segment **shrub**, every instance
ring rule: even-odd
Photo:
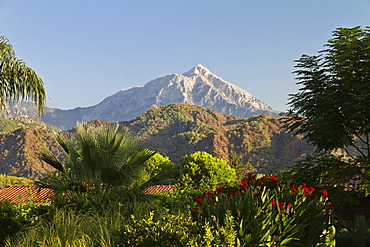
[[[192,221],[190,217],[187,218],[181,215],[172,215],[168,213],[164,214],[157,220],[154,219],[154,213],[150,213],[149,217],[140,219],[137,219],[132,215],[132,222],[123,226],[119,232],[120,240],[119,244],[117,246],[186,246],[194,246],[199,237],[199,230],[195,222]]]
[[[234,224],[232,214],[227,214],[224,226],[212,226],[208,224],[199,224],[196,222],[192,221],[190,215],[183,214],[173,215],[167,211],[157,218],[156,219],[153,212],[148,216],[137,220],[133,215],[131,220],[132,221],[124,225],[119,231],[119,241],[117,245],[119,247],[128,246],[126,247],[143,246],[170,247],[191,246],[195,247],[199,246],[235,246],[235,237],[237,233],[233,228]]]
[[[227,161],[213,157],[213,156],[205,152],[197,152],[190,155],[186,155],[181,158],[180,163],[180,167],[179,187],[184,188],[188,190],[208,189],[215,188],[220,185],[225,186],[235,184],[236,178],[236,174],[235,170],[229,166]]]
[[[22,216],[17,208],[11,202],[7,201],[0,201],[0,244],[4,242],[4,240],[8,237],[12,237],[18,232],[22,229],[22,225],[28,222],[22,217]]]

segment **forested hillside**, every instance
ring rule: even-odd
[[[246,119],[224,114],[198,106],[186,104],[174,104],[150,110],[135,120],[118,123],[126,127],[148,142],[152,149],[170,158],[173,163],[178,164],[181,157],[199,151],[205,151],[214,156],[228,161],[235,154],[240,154],[243,164],[251,165],[260,172],[266,173],[279,170],[284,166],[290,166],[307,154],[313,152],[314,148],[299,137],[286,133],[282,128],[278,118],[262,115]],[[38,152],[45,148],[49,149],[57,155],[61,152],[54,139],[54,131],[52,127],[28,120],[32,124],[26,125],[24,119],[14,120],[4,119],[0,121],[2,135],[0,135],[0,174],[29,177],[37,180],[51,171],[51,167],[41,162],[38,157]],[[91,125],[100,125],[108,122],[98,120],[87,123]]]
[[[46,148],[53,150],[53,152],[58,153],[59,146],[55,145],[54,132],[61,130],[53,126],[45,124],[46,123],[24,116],[8,119],[0,119],[0,174],[4,174],[16,176],[22,176],[34,179],[38,179],[42,177],[52,170],[51,167],[41,162],[38,157],[38,152]]]
[[[265,173],[271,170],[280,170],[283,165],[290,166],[303,157],[307,153],[311,154],[315,149],[298,136],[293,136],[287,133],[281,128],[281,124],[278,119],[273,117],[264,115],[248,118],[240,118],[224,114],[198,106],[186,104],[174,104],[155,109],[150,110],[134,121],[126,122],[122,122],[121,124],[128,127],[135,133],[147,140],[161,153],[169,157],[176,164],[183,155],[189,154],[198,151],[205,151],[219,158],[227,160],[231,158],[233,153],[241,154],[244,163],[249,162],[260,171]]]

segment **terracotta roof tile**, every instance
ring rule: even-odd
[[[156,194],[169,191],[176,190],[176,187],[173,185],[157,185],[155,186],[151,186],[144,190],[143,193],[148,194]]]
[[[0,200],[9,200],[17,204],[23,203],[31,199],[31,195],[32,196],[37,198],[36,203],[39,203],[46,200],[50,200],[51,196],[55,194],[54,193],[52,189],[46,188],[40,188],[39,186],[35,185],[15,185],[11,186],[8,186],[1,190],[0,191]]]

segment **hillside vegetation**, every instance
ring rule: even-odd
[[[49,148],[57,154],[60,152],[58,147],[54,139],[54,133],[61,130],[55,127],[38,120],[25,116],[21,116],[10,119],[0,119],[0,174],[4,174],[16,176],[21,176],[33,179],[40,179],[49,172],[54,170],[49,166],[39,160],[38,153],[45,148]]]
[[[121,124],[128,127],[134,132],[154,145],[154,148],[164,155],[169,157],[174,163],[178,163],[182,156],[193,153],[197,151],[204,151],[224,160],[229,160],[233,153],[241,154],[243,162],[249,162],[261,172],[267,173],[271,170],[280,170],[283,165],[290,166],[300,159],[306,154],[310,154],[314,151],[313,147],[308,145],[300,136],[294,136],[285,132],[281,127],[279,119],[269,116],[264,115],[252,117],[247,119],[223,114],[216,111],[193,105],[185,104],[174,104],[150,110],[135,120],[128,122],[122,122]]]
[[[279,119],[264,115],[248,118],[240,118],[224,114],[198,106],[186,104],[174,104],[151,110],[134,120],[118,123],[122,126],[126,126],[135,134],[147,141],[152,149],[170,158],[173,163],[178,164],[182,156],[200,151],[204,151],[218,158],[229,160],[235,153],[240,154],[244,164],[251,165],[260,172],[265,173],[272,171],[280,170],[282,166],[291,166],[298,160],[313,152],[314,148],[310,146],[298,136],[286,133],[281,127]],[[6,119],[0,119],[0,174],[4,174],[16,176],[23,176],[34,179],[39,179],[54,169],[38,159],[38,153],[46,147],[58,156],[62,151],[54,139],[54,132],[58,130],[42,122],[23,117],[24,118]],[[88,125],[101,125],[108,122],[97,120],[88,123]],[[72,130],[64,132],[75,132]]]

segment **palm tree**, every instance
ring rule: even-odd
[[[19,99],[26,100],[31,99],[37,105],[39,114],[43,113],[46,97],[46,92],[42,79],[29,67],[28,67],[24,61],[17,58],[10,42],[5,36],[0,36],[0,109],[1,113],[6,107],[6,101],[12,99]]]
[[[142,189],[148,185],[149,181],[143,179],[146,178],[145,169],[145,162],[156,153],[147,149],[139,143],[139,140],[130,134],[127,129],[112,124],[111,125],[96,127],[87,127],[82,125],[76,126],[77,137],[70,137],[67,140],[57,133],[56,139],[66,153],[61,161],[49,151],[40,152],[40,158],[44,161],[52,166],[61,173],[64,187],[73,190],[83,190],[87,187],[98,196],[100,196],[97,203],[101,204],[108,201],[113,192],[118,188],[132,188],[134,187]],[[60,187],[60,183],[55,186]],[[52,183],[48,183],[52,187]]]

